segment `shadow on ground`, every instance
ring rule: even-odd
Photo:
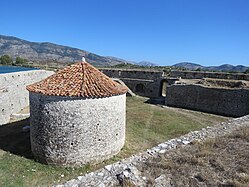
[[[149,99],[145,101],[145,103],[157,105],[165,105],[165,97],[159,97],[155,98],[149,98]]]
[[[20,121],[14,122],[4,125],[0,126],[0,149],[5,150],[3,151],[9,152],[13,154],[25,157],[29,159],[33,158],[31,150],[30,139],[30,135],[29,131],[27,132],[25,132],[21,129],[25,126],[29,125],[30,123],[29,118],[25,119]]]

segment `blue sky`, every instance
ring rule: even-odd
[[[0,3],[1,8],[0,15],[0,34],[15,36],[26,40],[42,42],[46,41],[78,48],[86,50],[104,56],[113,56],[133,61],[140,61],[144,60],[153,62],[162,65],[171,65],[180,62],[185,61],[197,63],[204,65],[220,65],[226,63],[236,65],[240,64],[249,66],[249,0],[140,0],[43,0],[39,1],[31,0],[22,1],[14,0],[2,0]]]

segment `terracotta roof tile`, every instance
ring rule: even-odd
[[[109,96],[122,94],[126,93],[128,89],[124,86],[114,81],[98,70],[87,62],[81,62],[74,64],[63,69],[43,80],[39,82],[27,86],[27,90],[31,92],[38,93],[46,95],[61,96],[67,96],[90,97],[105,97]]]

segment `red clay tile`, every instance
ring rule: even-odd
[[[59,96],[66,96],[87,97],[105,97],[114,95],[118,95],[126,93],[128,89],[124,86],[114,81],[110,78],[88,63],[86,62],[80,62],[75,64],[74,64],[63,69],[43,80],[39,82],[33,84],[26,87],[28,91],[42,94],[46,95]]]

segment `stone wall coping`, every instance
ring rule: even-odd
[[[38,69],[34,70],[23,71],[13,72],[0,74],[0,76],[5,77],[3,76],[10,75],[18,75],[30,73],[34,73],[35,71],[35,73],[42,72],[49,72],[54,73],[54,71],[43,70],[41,69]]]
[[[187,73],[191,73],[202,74],[209,74],[224,75],[249,75],[244,73],[238,73],[240,72],[236,73],[223,72],[219,72],[205,71],[196,71],[186,70],[182,71],[178,70],[171,70],[171,72]]]
[[[245,87],[235,87],[233,88],[229,87],[213,86],[207,86],[202,84],[190,83],[185,83],[181,84],[176,84],[168,85],[168,87],[181,86],[196,86],[210,89],[223,90],[249,90],[249,88]]]
[[[102,70],[106,70],[110,71],[114,70],[115,71],[125,71],[132,72],[136,71],[138,72],[142,72],[151,73],[149,72],[158,73],[163,73],[163,71],[157,70],[142,69],[129,69],[115,68],[97,68],[101,71]]]

